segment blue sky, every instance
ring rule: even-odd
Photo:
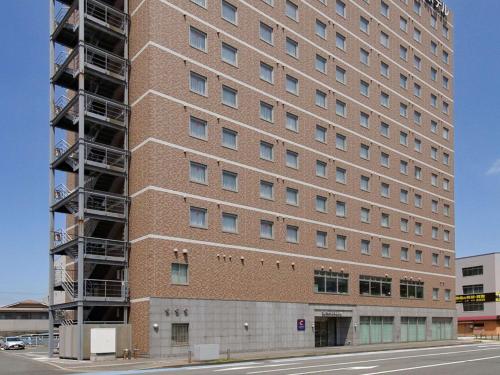
[[[1,173],[0,200],[2,212],[0,220],[0,305],[23,298],[41,298],[47,294],[48,259],[47,255],[48,239],[48,56],[48,2],[39,0],[4,1],[0,15],[0,111],[2,115],[0,127],[0,169]],[[461,0],[447,0],[455,15],[455,62],[456,198],[456,247],[458,256],[487,252],[500,251],[500,123],[499,69],[500,53],[500,36],[497,17],[500,12],[500,1],[486,0],[467,1]]]

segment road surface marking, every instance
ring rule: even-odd
[[[389,361],[414,358],[425,357],[437,356],[451,354],[449,355],[482,351],[489,350],[494,350],[499,348],[492,347],[494,348],[486,348],[469,350],[461,351],[457,351],[434,353],[430,353],[412,356],[405,356],[385,358],[378,358],[356,361],[337,363],[322,364],[306,366],[287,368],[256,371],[246,373],[250,375],[277,372],[281,371],[298,370],[309,369],[323,367],[339,366],[344,365],[357,364],[373,362],[378,362]],[[383,354],[383,352],[379,352],[379,354]]]

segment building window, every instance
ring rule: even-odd
[[[191,183],[192,182],[203,184],[207,184],[208,183],[207,174],[207,166],[203,164],[194,162],[190,162],[190,167],[189,174]]]
[[[408,233],[409,223],[408,219],[402,218],[400,220],[400,230],[403,232]]]
[[[316,270],[314,273],[314,293],[319,293],[348,294],[348,286],[349,274],[324,271]]]
[[[222,0],[222,18],[233,24],[237,24],[237,7],[224,0]]]
[[[409,342],[426,341],[426,317],[401,317],[401,333],[400,342]]]
[[[435,253],[433,253],[432,256],[432,265],[437,266],[439,265],[439,255]]]
[[[369,20],[365,18],[362,16],[360,16],[360,30],[366,33],[367,34],[369,34]]]
[[[414,28],[414,31],[413,36],[414,40],[420,43],[422,38],[422,35],[420,30],[416,28]]]
[[[203,208],[194,207],[190,207],[190,226],[200,228],[206,228],[208,227],[207,220],[207,209]]]
[[[380,45],[381,43],[384,47],[389,48],[389,35],[382,31],[380,33]]]
[[[421,86],[419,84],[415,83],[414,84],[414,95],[418,97],[422,96],[421,95]]]
[[[297,132],[299,131],[299,123],[298,116],[295,115],[291,113],[287,112],[286,115],[286,127],[287,129],[292,131]]]
[[[450,205],[446,204],[444,204],[443,207],[443,215],[447,217],[451,216],[450,215]]]
[[[231,107],[236,108],[238,104],[237,101],[237,90],[231,88],[227,86],[222,86],[222,103],[226,105]]]
[[[445,51],[443,51],[442,54],[442,61],[446,64],[448,64],[449,60],[449,54]]]
[[[415,110],[414,113],[414,123],[418,125],[421,125],[422,117],[421,113]]]
[[[421,152],[421,146],[422,144],[420,139],[416,138],[414,140],[414,148],[416,152]]]
[[[432,41],[431,42],[431,53],[437,56],[438,48],[438,46],[436,42]]]
[[[188,285],[188,264],[172,263],[171,266],[171,282],[172,284],[181,285]]]
[[[195,93],[205,96],[207,95],[206,89],[207,83],[207,78],[203,76],[193,72],[190,72],[190,90]]]
[[[380,192],[381,196],[385,198],[389,198],[390,196],[390,185],[382,182],[380,186]]]
[[[400,298],[417,299],[424,299],[424,283],[419,281],[413,281],[405,279],[401,279],[400,282]]]
[[[191,26],[190,29],[189,40],[191,48],[192,47],[206,52],[207,46],[206,44],[207,40],[207,34]]]
[[[266,160],[271,161],[275,160],[274,159],[273,145],[269,143],[262,141],[260,143],[260,158]]]
[[[389,95],[383,92],[381,92],[380,97],[380,104],[385,107],[388,108],[390,104],[389,101]]]
[[[363,95],[367,97],[369,96],[369,83],[366,82],[362,80],[360,80],[360,91],[361,95]]]
[[[406,104],[400,103],[400,116],[407,118],[408,116],[408,106]]]
[[[400,46],[400,58],[406,61],[408,60],[408,49],[406,47],[402,46]]]
[[[361,239],[360,246],[361,254],[369,255],[371,251],[370,250],[370,241],[368,240],[363,239],[362,241]]]
[[[423,261],[423,254],[421,250],[416,250],[415,255],[415,262],[418,263],[422,263]]]
[[[436,81],[437,79],[437,75],[438,73],[436,69],[432,67],[431,68],[431,79],[432,81]]]
[[[389,297],[393,294],[391,292],[392,286],[392,279],[388,277],[378,277],[361,275],[359,281],[360,295]]]
[[[260,183],[260,197],[264,199],[274,200],[274,184],[271,182],[269,182],[261,180]]]
[[[347,143],[346,136],[337,133],[336,136],[336,148],[340,150],[345,151],[347,150]]]
[[[316,176],[323,177],[327,178],[327,163],[317,160],[316,163]]]
[[[225,147],[236,150],[237,148],[237,141],[238,133],[235,131],[226,128],[222,128],[222,146]]]
[[[297,58],[298,56],[298,43],[292,39],[287,37],[286,40],[286,53],[291,56]]]
[[[389,5],[383,1],[381,1],[380,12],[383,16],[389,18]]]
[[[298,243],[299,241],[299,229],[297,226],[287,225],[286,230],[286,241],[290,243]]]
[[[271,105],[261,101],[260,104],[260,118],[265,121],[273,123],[274,119],[274,107]]]
[[[346,50],[346,37],[339,33],[336,33],[336,47],[343,50]]]
[[[322,196],[318,196],[320,195],[316,196],[316,210],[320,212],[326,213],[327,211],[327,198]]]
[[[400,74],[400,87],[404,89],[407,89],[408,84],[408,80],[407,76],[406,76],[402,74]]]
[[[365,50],[362,48],[360,48],[360,62],[366,65],[369,65],[369,52]]]
[[[421,69],[422,63],[421,58],[415,55],[414,58],[414,67],[418,70],[420,71]]]
[[[380,162],[381,166],[383,166],[388,168],[390,164],[389,154],[382,152],[381,151],[380,158]]]
[[[369,128],[369,115],[363,112],[360,112],[360,126],[361,126],[365,128]]]
[[[273,231],[273,227],[274,223],[270,221],[262,220],[261,219],[260,228],[260,237],[264,239],[273,239],[274,234]]]
[[[365,160],[369,160],[370,158],[370,146],[363,144],[361,144],[360,147],[360,155],[359,153],[360,158],[364,159]]]
[[[420,167],[416,166],[414,168],[414,174],[416,179],[418,180],[422,180],[422,169]],[[419,207],[421,207],[420,205]]]
[[[434,300],[438,300],[439,298],[439,289],[437,288],[433,288],[432,291],[432,299]]]
[[[192,0],[190,1],[204,8],[206,8],[206,1],[208,0]]]
[[[423,229],[422,223],[418,222],[416,222],[415,225],[415,234],[417,235],[421,235],[423,234],[423,230],[422,227]]]
[[[445,256],[444,257],[444,267],[449,268],[450,268],[451,262],[451,257],[447,255]]]
[[[315,31],[317,35],[324,39],[326,39],[327,35],[327,29],[326,24],[325,24],[319,20],[316,20],[316,24]]]
[[[298,153],[295,152],[290,150],[287,150],[286,153],[286,166],[289,167],[296,169],[298,169],[299,165],[299,157]]]
[[[189,346],[189,324],[187,323],[172,323],[171,328],[171,342],[172,346]]]
[[[450,181],[448,179],[444,178],[443,179],[443,189],[447,191],[451,190],[450,189]]]
[[[400,192],[400,202],[406,204],[408,203],[408,191],[404,189],[401,189]]]
[[[421,4],[419,0],[414,0],[413,5],[413,10],[416,14],[420,15],[421,13]]]
[[[438,127],[438,125],[436,121],[431,120],[431,132],[436,133],[437,133]]]
[[[409,31],[408,30],[408,20],[402,17],[400,17],[400,21],[399,26],[400,24],[400,29],[405,32]]]
[[[385,258],[390,258],[390,245],[388,244],[382,244],[381,251],[381,256]]]
[[[476,284],[474,285],[465,285],[462,287],[463,293],[463,294],[467,295],[476,294],[480,294],[484,293],[484,285],[482,284]]]
[[[344,2],[340,0],[336,0],[336,12],[339,16],[346,17],[346,6]]]
[[[222,213],[222,230],[223,232],[236,233],[238,232],[238,228],[237,223],[238,216],[234,214],[226,213]]]
[[[323,92],[319,90],[316,90],[315,100],[315,104],[320,107],[325,108],[327,108],[327,98],[326,93]]]
[[[327,233],[322,231],[317,231],[316,234],[316,246],[322,248],[327,248]]]
[[[381,226],[387,228],[391,227],[390,226],[390,215],[386,213],[381,213]]]
[[[483,275],[483,266],[481,265],[479,266],[478,266],[462,268],[462,273],[463,277],[475,276],[479,275]]]
[[[316,55],[315,66],[316,70],[317,70],[322,73],[325,73],[326,75],[327,69],[327,59],[319,55]]]
[[[222,188],[225,190],[229,190],[235,192],[239,191],[238,190],[238,174],[233,172],[226,171],[222,171]]]
[[[207,140],[208,136],[207,134],[208,132],[208,126],[206,121],[197,118],[192,116],[190,116],[189,127],[189,133],[192,137],[200,139]]]
[[[274,82],[273,75],[273,67],[269,65],[262,62],[260,64],[260,78],[265,81],[272,84]]]
[[[380,72],[383,77],[389,78],[389,65],[384,62],[381,62]]]
[[[342,68],[338,66],[336,68],[336,81],[345,84],[346,82],[346,73],[345,69]]]
[[[298,206],[299,204],[299,193],[297,189],[291,188],[287,187],[289,188],[286,188],[286,203],[291,205]]]
[[[445,242],[449,242],[450,240],[450,231],[448,230],[444,230],[443,233],[443,239]]]
[[[327,129],[319,125],[316,125],[315,137],[315,141],[316,140],[320,142],[325,143],[327,142]]]
[[[409,261],[409,253],[408,248],[404,247],[402,247],[400,253],[400,260],[405,261]]]
[[[465,312],[480,311],[484,311],[484,303],[482,302],[466,302],[468,303],[463,303],[463,311]]]
[[[337,201],[336,204],[336,216],[339,217],[346,217],[346,203],[341,201]]]
[[[342,168],[338,167],[336,169],[336,182],[344,184],[346,184],[346,170]]]
[[[369,192],[370,190],[370,178],[367,176],[360,176],[360,188],[362,191],[366,191]]]
[[[345,251],[347,248],[347,237],[342,235],[337,235],[336,238],[336,250],[343,251]]]
[[[261,22],[260,25],[259,31],[260,37],[260,39],[267,43],[272,45],[273,43],[273,28]]]
[[[362,207],[360,213],[360,219],[362,223],[370,223],[370,209]]]
[[[431,209],[433,213],[437,213],[438,211],[438,201],[434,200],[432,200],[431,203]]]
[[[221,58],[223,61],[235,66],[237,66],[237,49],[225,43],[222,43],[221,50]]]
[[[432,227],[432,239],[438,239],[438,233],[439,231],[437,227]]]
[[[286,2],[286,7],[285,12],[286,16],[296,21],[298,21],[298,6],[295,4],[288,0]]]
[[[401,160],[400,163],[400,173],[403,174],[407,175],[408,173],[408,162]]]
[[[299,89],[299,84],[298,79],[289,75],[286,75],[286,91],[295,95],[298,95]]]
[[[337,99],[336,102],[336,113],[338,116],[345,117],[347,116],[346,109],[346,103],[343,102]]]
[[[394,317],[361,316],[360,315],[359,322],[359,344],[368,344],[389,343],[394,341]]]

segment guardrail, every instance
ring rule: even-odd
[[[106,257],[121,258],[125,258],[127,249],[127,244],[123,241],[103,239],[88,237],[84,238],[85,246],[84,245],[86,255],[97,257]]]
[[[128,294],[128,289],[126,281],[89,279],[85,279],[85,297],[108,298],[118,298],[123,299],[127,298]]]
[[[85,160],[91,162],[102,164],[107,166],[112,167],[123,169],[126,165],[126,152],[121,150],[116,149],[93,143],[85,142]]]
[[[87,0],[85,6],[85,12],[86,16],[91,18],[103,24],[108,25],[118,30],[122,33],[125,33],[127,28],[128,19],[126,14],[107,5],[102,3],[95,0]]]
[[[106,213],[117,214],[121,214],[125,215],[127,206],[127,200],[125,197],[117,196],[101,193],[85,191],[85,206],[87,209],[106,212]]]

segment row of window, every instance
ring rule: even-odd
[[[203,184],[208,184],[208,166],[204,164],[190,161],[189,178],[191,182]],[[226,170],[222,170],[222,188],[226,190],[238,192],[238,173]],[[262,180],[260,182],[260,198],[274,200],[275,194],[274,182]],[[290,187],[286,187],[286,203],[295,206],[299,206],[299,189]],[[327,213],[328,209],[327,197],[317,194],[315,206],[317,211]],[[336,200],[336,215],[339,217],[347,217],[347,205],[344,201]],[[337,167],[336,174],[336,182],[346,184],[347,182],[347,172],[344,168]],[[360,178],[360,190],[370,192],[370,177],[361,175]],[[366,208],[361,208],[361,222],[370,223],[370,209]],[[326,177],[326,163],[320,162],[316,168],[316,174],[321,177]],[[409,204],[409,192],[405,189],[400,189],[400,202],[404,204]],[[417,208],[423,208],[423,198],[421,194],[414,193],[414,206]],[[389,214],[382,213],[381,225],[384,227],[389,227]],[[440,203],[436,200],[431,200],[431,209],[433,213],[438,213]],[[408,220],[401,218],[401,230],[408,233]],[[450,205],[445,203],[443,206],[443,216],[450,217]],[[287,154],[287,165],[295,162],[296,154]],[[417,222],[416,225],[415,233],[419,235],[423,235],[422,224]],[[445,240],[449,240],[449,231],[445,231]],[[381,184],[381,193],[385,186]],[[433,228],[433,239],[434,237],[434,226]]]
[[[206,51],[206,33],[191,27],[190,32],[190,42],[193,47]],[[221,52],[223,61],[236,65],[237,63],[237,48],[231,46],[226,43],[222,43]],[[260,27],[261,39],[269,43],[273,44],[273,28],[261,22]],[[288,37],[286,40],[286,50],[289,55],[298,58],[298,42]],[[326,72],[327,59],[317,54],[315,66],[318,71]],[[287,90],[298,95],[298,80],[290,76],[287,82]],[[362,63],[369,64],[369,52],[361,48],[360,53],[360,58]],[[388,78],[389,75],[389,66],[386,62],[381,62],[381,74]],[[345,49],[345,38],[341,34],[337,33],[337,47]],[[381,92],[381,105],[389,107],[389,94]],[[408,48],[401,46],[400,56],[407,61]],[[436,94],[431,94],[431,105],[436,108],[438,107],[437,98]],[[343,75],[345,76],[345,70],[339,67],[337,69],[337,81]],[[431,79],[436,80],[438,74],[437,69],[431,67]],[[449,104],[444,100],[442,106],[443,113],[449,113]],[[415,65],[417,69],[421,69],[421,59],[415,55]],[[443,75],[443,87],[448,89],[449,85],[449,79]],[[420,85],[415,84],[415,91],[418,95],[421,90]],[[263,74],[272,80],[272,73],[267,72]],[[404,74],[401,74],[402,83],[408,79]],[[264,65],[261,69],[266,68],[272,68],[268,65]],[[341,79],[346,81],[345,77]],[[322,26],[324,24],[319,21]]]
[[[208,211],[206,208],[190,206],[190,211],[189,222],[191,227],[208,229]],[[238,233],[238,214],[227,212],[222,212],[221,217],[221,221],[222,231],[228,233]],[[270,220],[260,220],[260,238],[268,240],[275,240],[275,223]],[[286,224],[285,240],[289,243],[299,244],[299,226]],[[323,230],[317,230],[315,240],[316,247],[325,249],[329,247],[328,242],[328,233]],[[339,251],[348,251],[348,236],[337,234],[335,237],[335,249]],[[372,255],[372,242],[367,239],[362,239],[359,244],[361,254],[368,255]],[[382,243],[380,253],[383,258],[391,258],[391,244]],[[405,261],[410,261],[410,252],[408,247],[400,247],[400,260]],[[416,263],[423,263],[423,250],[415,250],[414,258]],[[440,266],[440,257],[438,253],[432,253],[432,265],[436,266]],[[451,257],[447,255],[444,258],[443,266],[449,268],[451,264]],[[433,236],[437,234],[437,228],[433,227]]]
[[[314,291],[318,293],[349,294],[349,274],[321,270],[316,270],[314,277]],[[359,294],[363,296],[388,297],[392,297],[392,278],[388,277],[378,277],[362,275],[359,278]],[[400,298],[409,299],[424,299],[424,283],[420,281],[416,281],[405,279],[400,279]],[[432,288],[432,300],[439,300],[439,288]],[[444,301],[451,301],[451,289],[444,289]]]
[[[207,78],[201,75],[191,71],[190,74],[190,90],[195,93],[205,96],[207,96]],[[222,85],[222,103],[229,106],[236,108],[238,103],[238,91],[225,85]],[[274,114],[275,106],[260,100],[259,107],[259,114],[261,119],[267,122],[274,123]],[[293,131],[298,132],[299,128],[299,117],[291,112],[286,112],[286,128]],[[347,136],[337,132],[335,145],[337,150],[347,151]],[[409,134],[401,130],[399,136],[401,146],[409,147]],[[390,138],[390,126],[383,122],[380,125],[380,134],[385,137]],[[389,154],[381,152],[380,162],[382,166],[389,167]],[[400,172],[408,176],[408,161],[400,160]],[[448,167],[451,162],[450,154],[446,152],[442,152],[442,163]],[[414,138],[414,148],[417,152],[421,152],[422,148],[422,143],[419,138]],[[431,146],[430,155],[432,159],[437,161],[439,152],[436,147]],[[345,113],[345,104],[337,99],[337,113]],[[422,180],[422,171],[421,167],[415,166],[415,179]],[[445,190],[449,189],[449,179],[443,179],[443,187]],[[366,155],[366,148],[370,146],[362,144],[360,154]],[[437,186],[437,174],[433,174],[432,181],[434,186]],[[317,133],[326,129],[320,126],[315,129]]]
[[[221,47],[221,60],[236,66],[238,59],[238,49],[226,43],[222,42]],[[190,46],[206,51],[206,33],[192,27],[190,29]],[[223,104],[224,103],[233,107],[237,107],[237,91],[227,86],[223,86],[222,93]],[[272,84],[274,83],[274,67],[261,61],[259,75],[262,80]],[[285,90],[295,95],[299,95],[299,80],[291,75],[286,73],[285,80]],[[326,73],[327,65],[327,59],[320,55],[316,55],[315,68],[321,72]],[[317,90],[316,95],[316,104],[325,108],[327,107],[327,94],[321,90]],[[347,117],[347,104],[340,100],[336,100],[336,112],[338,116]],[[202,95],[207,95],[206,91],[206,77],[196,75],[197,81],[204,80],[205,82],[197,82],[196,88],[198,93]],[[346,70],[337,65],[336,70],[336,80],[341,83],[346,84],[347,76]],[[370,96],[370,84],[363,80],[360,80],[360,93],[365,96]],[[380,99],[380,103],[385,107],[390,107],[390,95],[381,90]],[[413,114],[413,120],[416,125],[422,125],[422,113],[414,109]],[[404,103],[400,103],[400,115],[405,118],[408,118],[408,105]],[[401,73],[400,78],[400,86],[407,90],[408,82],[408,77]],[[381,73],[388,77],[389,75],[389,66],[383,62],[381,64]],[[421,86],[415,82],[414,87],[414,94],[419,97],[421,96]],[[443,127],[442,135],[444,139],[449,140],[449,128]],[[436,95],[431,94],[431,104],[436,108],[438,104]],[[296,46],[291,39],[287,39],[287,44],[291,52]],[[437,121],[431,120],[431,131],[437,132]],[[443,101],[443,109],[448,112],[448,104]],[[436,74],[438,73],[433,69]]]

